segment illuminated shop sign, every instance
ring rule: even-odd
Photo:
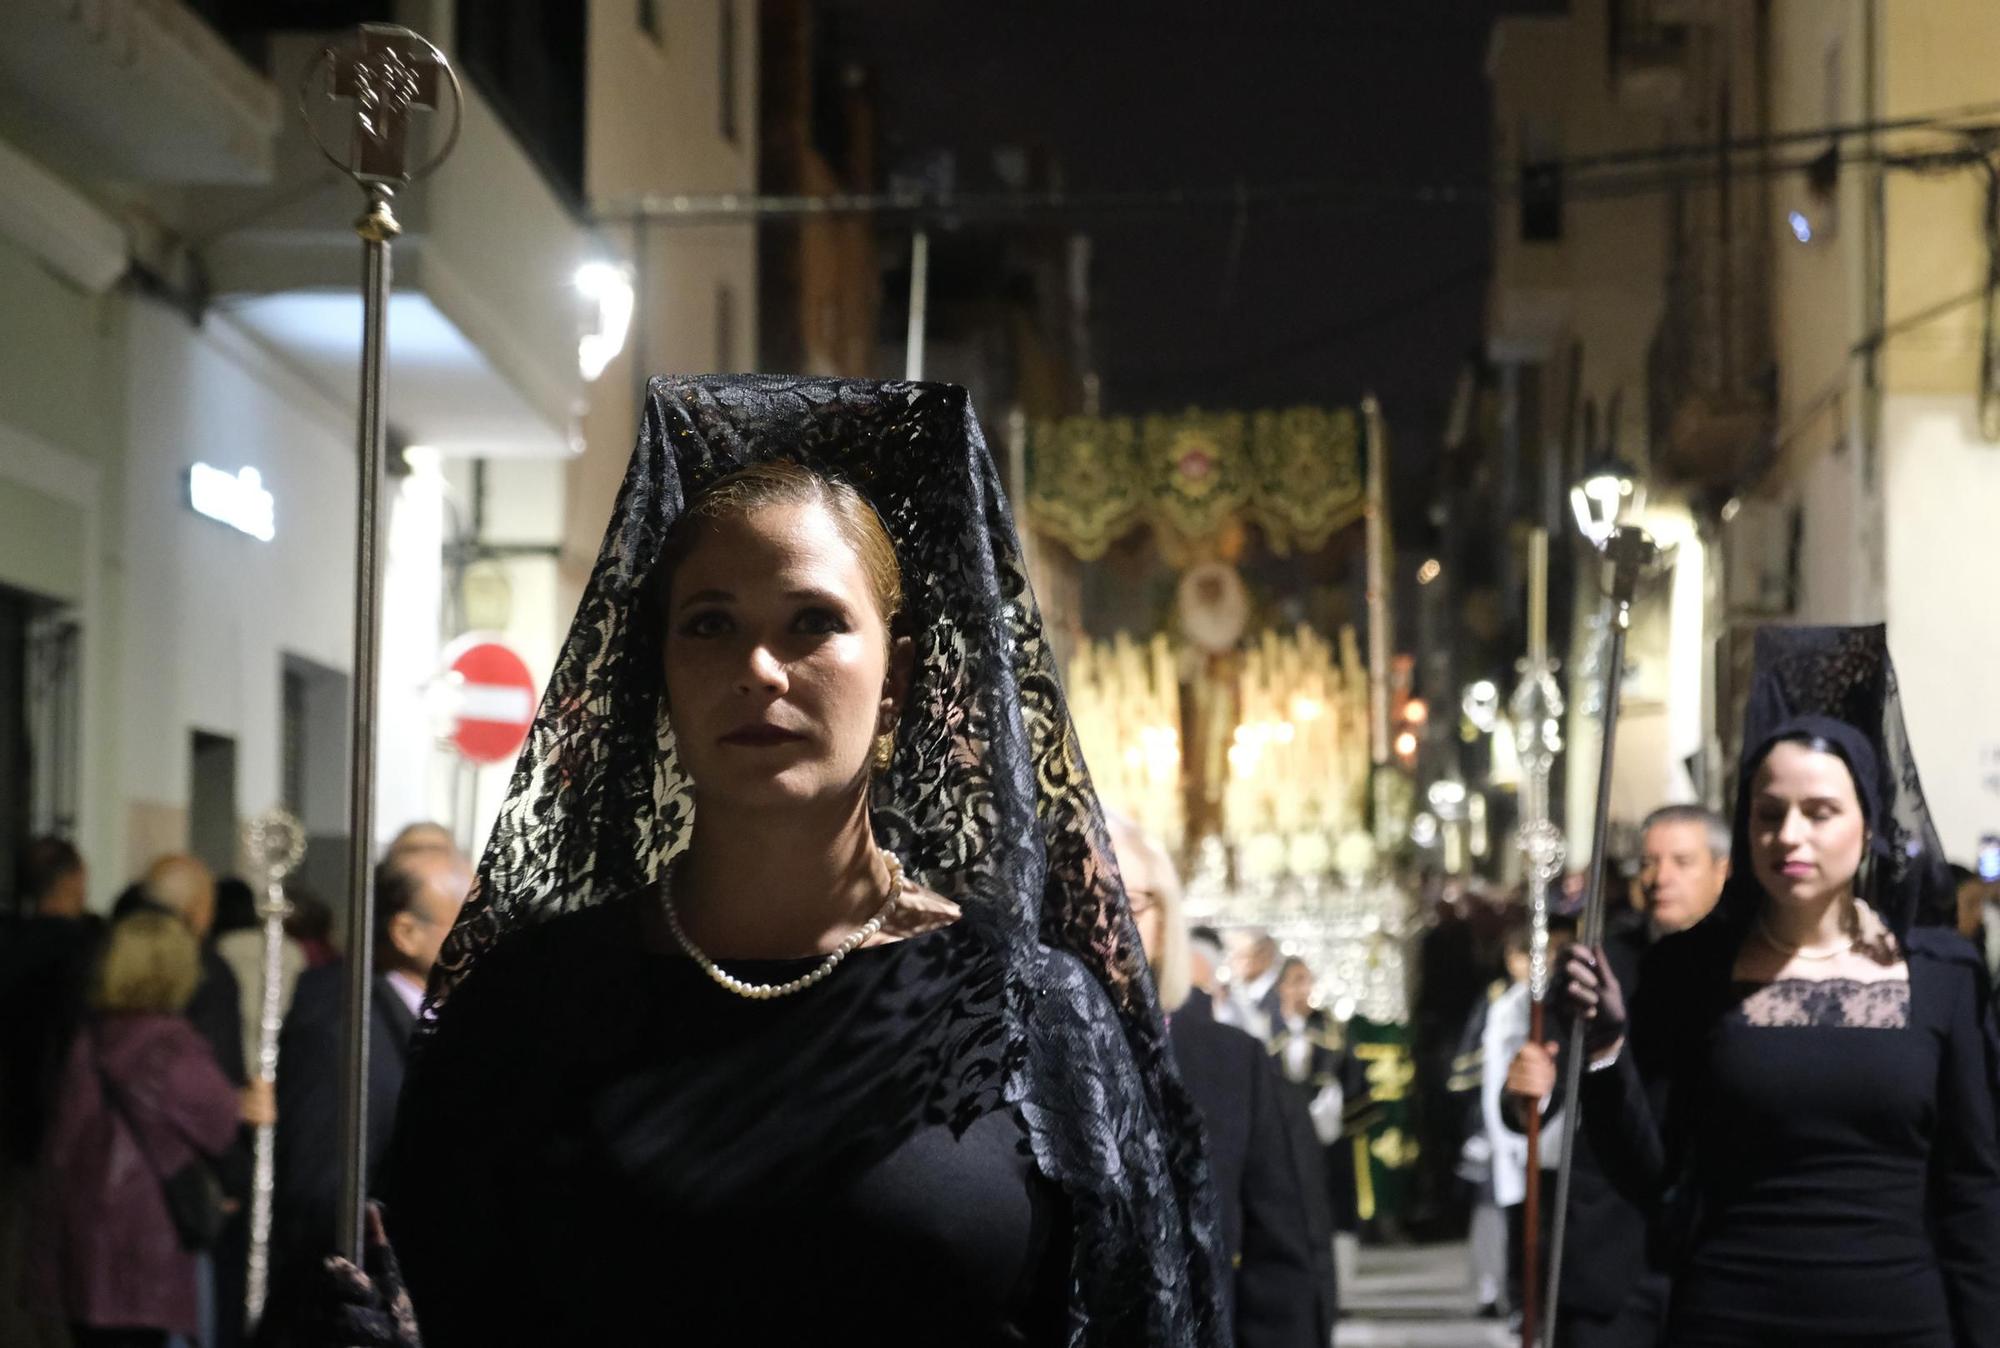
[[[194,511],[263,541],[272,541],[275,531],[275,505],[273,495],[263,487],[260,474],[255,468],[245,467],[234,475],[200,462],[193,464],[189,474],[189,500]]]

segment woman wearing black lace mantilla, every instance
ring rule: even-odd
[[[1613,1176],[1657,1203],[1660,1255],[1674,1279],[1666,1342],[1678,1348],[1956,1347],[2000,1345],[2000,1141],[1995,1122],[1996,1039],[1979,956],[1947,924],[1952,896],[1909,749],[1882,629],[1775,628],[1760,633],[1739,778],[1731,878],[1709,919],[1654,946],[1628,1018],[1616,980],[1589,951],[1573,950],[1567,967],[1571,996],[1592,1020],[1593,1072],[1586,1080],[1584,1122]]]
[[[750,377],[653,381],[640,438],[600,554],[480,868],[480,884],[446,946],[382,1186],[388,1235],[429,1348],[533,1343],[1212,1344],[1226,1340],[1205,1165],[1191,1107],[1171,1067],[1156,1003],[993,467],[965,394],[955,387]]]

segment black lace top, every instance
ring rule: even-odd
[[[1059,1343],[1071,1244],[1065,1200],[1034,1166],[1017,1115],[1001,1101],[1000,965],[972,924],[962,922],[906,941],[858,950],[823,983],[792,997],[751,1002],[719,989],[686,958],[657,952],[645,938],[644,900],[625,900],[561,920],[493,952],[438,1031],[439,1070],[414,1080],[384,1182],[391,1238],[401,1257],[427,1345],[840,1342],[863,1329],[874,1345]],[[729,962],[730,971],[755,982],[784,982],[816,962]],[[530,1024],[517,1009],[542,1007]]]
[[[1957,935],[1920,928],[1908,934],[1908,979],[1731,982],[1735,931],[1706,925],[1654,947],[1632,1008],[1631,1046],[1616,1068],[1588,1078],[1584,1119],[1596,1141],[1661,1199],[1662,1254],[1674,1274],[1671,1343],[2000,1345],[2000,1140],[1995,1121],[1996,1038],[1977,958]],[[1641,1079],[1664,1078],[1666,1114],[1655,1121]]]
[[[1761,1028],[1839,1028],[1902,1029],[1910,1022],[1911,992],[1907,976],[1865,980],[1846,978],[1806,979],[1790,978],[1764,983],[1740,981],[1735,985],[1739,998],[1735,1018],[1747,1026]]]

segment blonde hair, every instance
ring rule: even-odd
[[[196,990],[200,975],[199,945],[182,919],[165,912],[140,911],[112,925],[99,965],[91,999],[92,1009],[102,1012],[179,1012],[184,1010]]]
[[[893,544],[878,513],[855,486],[793,462],[775,461],[750,466],[723,476],[698,494],[689,504],[670,532],[662,554],[658,579],[659,597],[663,604],[675,570],[692,547],[700,526],[742,516],[765,506],[814,504],[827,511],[861,564],[886,631],[901,614],[904,598],[900,565]]]

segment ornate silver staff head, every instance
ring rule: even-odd
[[[1566,858],[1563,833],[1549,818],[1549,785],[1555,759],[1563,747],[1562,725],[1565,708],[1552,660],[1523,660],[1520,681],[1509,701],[1512,734],[1522,776],[1521,794],[1522,814],[1517,835],[1526,873],[1530,928],[1530,995],[1539,1002],[1546,997],[1549,981],[1548,897],[1550,885],[1561,876]]]
[[[351,42],[324,47],[306,69],[299,92],[300,113],[325,158],[364,186],[400,186],[425,177],[452,152],[462,123],[463,93],[456,74],[438,47],[413,31],[396,25],[362,24]],[[424,161],[413,167],[407,161],[407,141],[413,112],[448,113],[441,145]],[[347,145],[337,153],[331,142],[337,138],[322,123],[333,119],[315,115],[315,108],[340,107],[348,124]]]
[[[266,908],[287,907],[282,898],[282,881],[297,868],[305,852],[306,836],[304,826],[298,818],[282,808],[274,807],[253,819],[246,826],[244,835],[246,852],[266,877]]]
[[[1545,781],[1563,747],[1562,725],[1566,709],[1554,669],[1548,664],[1533,666],[1523,661],[1521,680],[1509,700],[1510,726],[1521,771]]]

